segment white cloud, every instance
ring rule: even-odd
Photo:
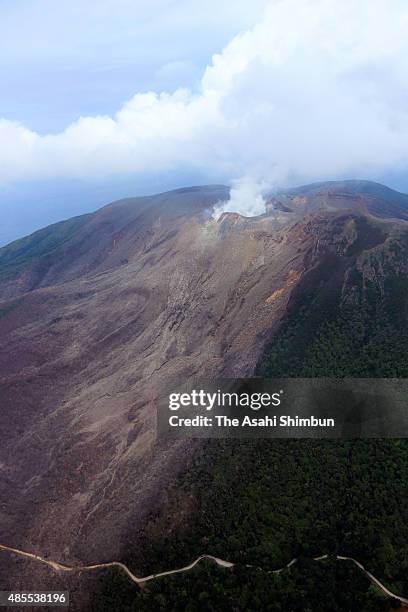
[[[404,0],[274,0],[256,26],[232,39],[220,54],[215,55],[203,75],[199,92],[181,89],[171,93],[138,93],[113,116],[83,117],[56,135],[41,135],[17,123],[4,120],[0,122],[0,182],[29,178],[102,176],[122,172],[140,173],[190,167],[235,179],[242,176],[283,183],[294,175],[300,180],[373,173],[407,166],[408,156],[408,6]],[[247,190],[252,182],[244,181]]]

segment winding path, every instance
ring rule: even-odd
[[[190,564],[182,567],[142,577],[136,577],[126,565],[118,561],[114,561],[96,564],[80,566],[69,566],[53,560],[46,559],[36,554],[25,551],[0,544],[0,550],[10,553],[42,563],[48,566],[57,572],[74,572],[89,571],[106,568],[117,567],[124,571],[133,582],[140,585],[154,579],[191,570],[203,560],[209,560],[224,568],[231,568],[238,564],[210,555],[201,555]],[[386,595],[395,599],[404,604],[408,605],[408,599],[396,594],[391,591],[372,574],[358,561],[351,557],[338,555],[334,555],[334,559],[341,561],[349,561],[353,563]],[[297,563],[298,559],[294,558],[286,565],[280,569],[272,570],[264,570],[259,566],[246,564],[245,567],[259,569],[269,574],[279,574]],[[318,557],[313,558],[314,561],[322,561],[328,559],[329,555],[325,554]]]

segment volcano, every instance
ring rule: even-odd
[[[339,305],[359,308],[376,289],[381,301],[392,283],[404,283],[408,269],[408,196],[374,183],[359,181],[321,183],[269,195],[265,215],[249,218],[227,212],[217,221],[210,216],[214,205],[229,198],[229,187],[219,185],[187,188],[153,196],[120,200],[91,213],[52,225],[0,249],[0,487],[0,542],[73,565],[121,559],[130,531],[143,526],[148,516],[163,504],[167,487],[186,467],[200,444],[196,441],[163,442],[156,438],[156,405],[159,399],[195,375],[210,377],[251,377],[285,325],[325,293]],[[64,584],[48,567],[1,555],[2,583],[28,588]],[[403,299],[398,310],[401,326],[406,323],[407,310]]]

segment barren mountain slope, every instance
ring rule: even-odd
[[[131,200],[114,204],[80,220],[56,246],[27,259],[17,243],[0,251],[0,270],[6,271],[1,288],[4,300],[0,303],[0,429],[3,437],[0,452],[0,542],[34,551],[70,563],[119,559],[129,526],[142,525],[146,513],[161,501],[162,486],[171,479],[193,451],[193,442],[168,444],[155,440],[155,401],[192,376],[251,376],[266,344],[274,336],[293,292],[316,288],[335,272],[346,279],[348,269],[375,250],[388,254],[393,243],[407,240],[404,221],[377,219],[360,206],[362,195],[347,199],[347,208],[334,210],[320,198],[315,206],[303,212],[274,212],[251,220],[229,213],[217,221],[211,218],[210,207],[227,194],[226,188],[214,187],[174,192],[142,202]],[[24,561],[13,565],[3,554],[0,563],[8,576],[27,586],[27,576],[40,576],[41,570]],[[22,240],[24,248],[37,249],[35,237]],[[12,255],[17,249],[18,271]]]
[[[15,296],[33,289],[67,281],[86,274],[100,272],[122,264],[141,250],[146,250],[154,236],[154,228],[159,224],[168,224],[168,232],[172,231],[171,226],[184,218],[200,214],[217,201],[228,197],[228,188],[223,186],[185,188],[152,196],[124,199],[108,205],[93,213],[73,218],[47,227],[0,249],[0,299]]]

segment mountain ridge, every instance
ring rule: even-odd
[[[180,218],[184,215],[201,215],[229,197],[229,187],[221,185],[208,185],[184,188],[138,198],[126,198],[107,204],[93,213],[78,216],[49,226],[0,248],[0,300],[15,297],[40,286],[49,286],[56,282],[65,281],[87,273],[103,271],[110,267],[120,265],[138,252],[137,248],[120,248],[128,235],[133,242],[147,239],[144,235],[138,235],[137,223],[143,226],[152,225],[152,218],[148,219],[150,212],[157,216]],[[277,211],[283,214],[295,213],[298,217],[322,209],[335,211],[349,210],[382,218],[408,220],[408,196],[377,183],[353,180],[324,182],[283,190],[267,198],[267,215]],[[345,186],[350,190],[346,194],[341,191]],[[293,222],[288,217],[282,221]]]

